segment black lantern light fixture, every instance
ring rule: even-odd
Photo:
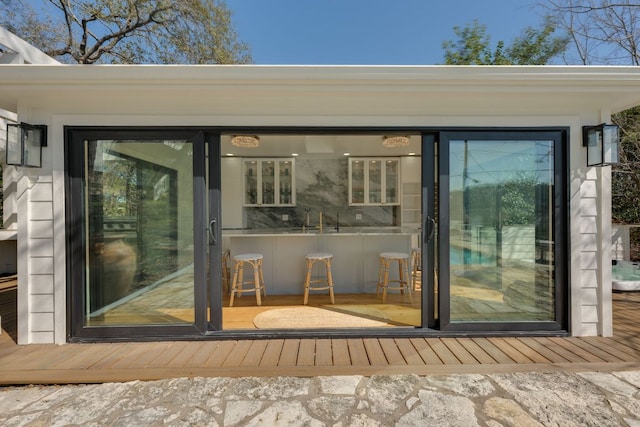
[[[616,164],[619,162],[619,147],[620,143],[619,128],[617,125],[600,124],[596,126],[583,126],[583,146],[587,147],[587,166],[600,166]]]
[[[8,165],[31,167],[41,167],[42,161],[42,147],[47,146],[47,129],[46,125],[33,125],[24,123],[18,124],[8,124],[6,136],[6,161]]]

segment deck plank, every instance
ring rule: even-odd
[[[277,366],[284,344],[284,339],[273,339],[271,340],[267,340],[267,345],[265,351],[261,360],[259,366],[268,367],[266,366],[272,367]]]
[[[571,363],[581,363],[588,362],[588,359],[578,352],[573,350],[570,346],[563,345],[556,341],[549,339],[551,337],[538,337],[534,339],[541,345],[559,355]]]
[[[363,339],[357,338],[359,339],[346,339],[347,343],[351,364],[357,366],[368,366],[370,363],[364,344]]]
[[[565,338],[561,337],[549,337],[545,340],[550,342],[559,347],[561,347],[572,353],[577,357],[583,361],[596,363],[597,362],[605,362],[605,360],[592,354],[581,347],[577,346],[570,341]]]
[[[365,338],[363,341],[368,357],[369,363],[373,366],[387,365],[388,363],[383,350],[378,339],[376,338]]]
[[[470,338],[457,338],[456,340],[481,364],[494,364],[498,363],[495,359],[491,357],[488,353],[484,351],[482,347],[480,346]]]
[[[158,356],[151,360],[147,362],[147,367],[154,368],[163,368],[167,367],[171,360],[177,357],[182,350],[182,346],[180,342],[171,341],[166,344],[168,344],[164,352],[158,354]]]
[[[117,347],[106,344],[96,344],[89,346],[76,346],[77,351],[70,357],[62,361],[57,364],[57,369],[87,369],[89,368],[103,358],[115,351]]]
[[[110,369],[139,368],[144,367],[146,363],[147,363],[154,358],[148,358],[150,352],[151,353],[158,354],[153,352],[154,346],[157,351],[159,346],[152,343],[137,343],[133,351],[129,352],[126,357],[121,359],[110,365]]]
[[[529,337],[520,337],[519,340],[547,360],[553,363],[564,363],[571,362],[571,360],[554,351],[553,349],[548,346],[543,345],[537,338]]]
[[[519,338],[509,338],[508,341],[510,345],[511,345],[535,363],[551,363],[551,360],[539,353],[536,349],[529,346],[526,341]]]
[[[203,366],[210,367],[221,367],[230,354],[233,350],[237,342],[230,340],[228,341],[221,341],[220,344],[205,362]]]
[[[379,341],[381,346],[389,365],[406,365],[407,363],[404,358],[397,345],[395,340],[391,338],[380,338]]]
[[[257,340],[252,342],[245,356],[241,362],[239,366],[259,366],[262,358],[266,349],[268,342],[263,340]]]
[[[615,352],[615,356],[630,362],[640,360],[640,349],[630,347],[627,345],[618,341],[614,338],[595,337],[582,337],[582,340],[592,345],[601,349]]]
[[[631,355],[619,350],[614,346],[612,346],[611,340],[602,340],[601,337],[581,337],[581,341],[585,344],[595,347],[597,351],[592,349],[591,351],[597,354],[607,358],[608,361],[615,361],[634,362],[638,360],[637,356]]]
[[[496,346],[498,348],[517,364],[527,364],[534,363],[532,359],[531,359],[521,352],[511,344],[511,340],[508,341],[504,338],[500,338],[490,337],[492,338],[487,338],[489,342]]]
[[[424,365],[425,363],[423,359],[421,358],[419,353],[410,340],[406,339],[396,339],[395,343],[403,358],[408,365]]]
[[[473,355],[464,348],[457,339],[453,338],[442,338],[441,340],[449,349],[461,363],[466,364],[478,364],[479,362]]]
[[[316,355],[315,366],[329,366],[333,365],[333,361],[332,346],[331,339],[318,339],[316,342]]]
[[[349,355],[349,351],[346,340],[342,339],[332,339],[332,350],[333,360],[334,366],[351,366],[351,360]]]
[[[298,352],[300,341],[300,339],[287,339],[284,343],[280,359],[277,366],[295,366],[298,358]]]
[[[516,362],[493,343],[486,338],[479,337],[477,338],[472,338],[472,341],[478,345],[481,349],[492,357],[497,363],[502,364],[511,364]]]
[[[189,361],[185,363],[184,367],[197,367],[203,365],[215,350],[216,351],[220,343],[213,341],[208,341],[210,342],[205,342],[204,346],[200,348],[200,349]]]
[[[237,367],[241,366],[242,361],[246,357],[251,346],[254,342],[247,340],[241,340],[236,342],[236,344],[225,360],[222,364],[222,367]]]
[[[451,351],[444,343],[441,339],[437,338],[427,338],[425,340],[443,363],[446,364],[453,364],[451,365],[461,364],[461,362]]]
[[[109,369],[112,365],[116,363],[120,360],[127,357],[130,353],[133,348],[129,343],[114,343],[113,346],[117,348],[112,352],[101,359],[91,366],[91,369]]]
[[[296,365],[299,366],[315,366],[316,346],[316,339],[302,339],[300,342],[298,357]]]
[[[434,351],[424,338],[411,338],[410,341],[426,365],[442,365],[443,362]]]

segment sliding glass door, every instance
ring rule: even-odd
[[[76,237],[70,245],[72,264],[72,322],[75,336],[106,336],[126,328],[131,334],[154,335],[199,333],[206,329],[206,253],[207,243],[205,211],[205,190],[204,143],[200,134],[173,132],[80,131],[73,132],[68,146],[71,196],[69,207],[72,219],[70,227]]]
[[[469,330],[559,328],[562,322],[562,305],[565,284],[560,279],[563,267],[553,262],[564,252],[562,235],[565,225],[562,202],[565,192],[562,172],[563,140],[561,132],[468,132],[444,133],[441,140],[440,213],[440,231],[441,325],[442,329],[462,329]]]

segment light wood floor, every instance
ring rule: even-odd
[[[533,371],[604,371],[640,369],[640,329],[637,312],[640,307],[640,293],[614,293],[614,334],[613,338],[593,337],[578,338],[574,337],[404,338],[326,338],[205,341],[179,341],[116,343],[17,346],[15,342],[15,313],[12,321],[9,311],[15,312],[15,289],[0,291],[0,306],[3,330],[0,340],[0,384],[57,383],[84,383],[154,379],[197,376],[277,376],[284,375],[303,376],[340,375],[481,373]]]

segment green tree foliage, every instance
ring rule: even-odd
[[[166,63],[211,64],[251,63],[249,47],[239,40],[231,21],[231,13],[222,0],[40,0],[33,1],[18,0],[0,0],[0,25],[62,62],[87,64],[100,63]]]
[[[444,41],[443,46],[446,65],[541,65],[546,64],[553,58],[558,56],[564,52],[569,42],[569,38],[562,36],[555,36],[555,28],[548,18],[541,29],[536,29],[532,27],[528,27],[507,46],[503,40],[499,41],[493,48],[485,25],[476,20],[471,24],[463,27],[455,26],[454,31],[458,39],[454,41]]]
[[[620,126],[621,132],[620,163],[612,167],[612,215],[614,222],[636,224],[640,224],[640,171],[640,107],[635,107],[613,115],[612,121]]]

